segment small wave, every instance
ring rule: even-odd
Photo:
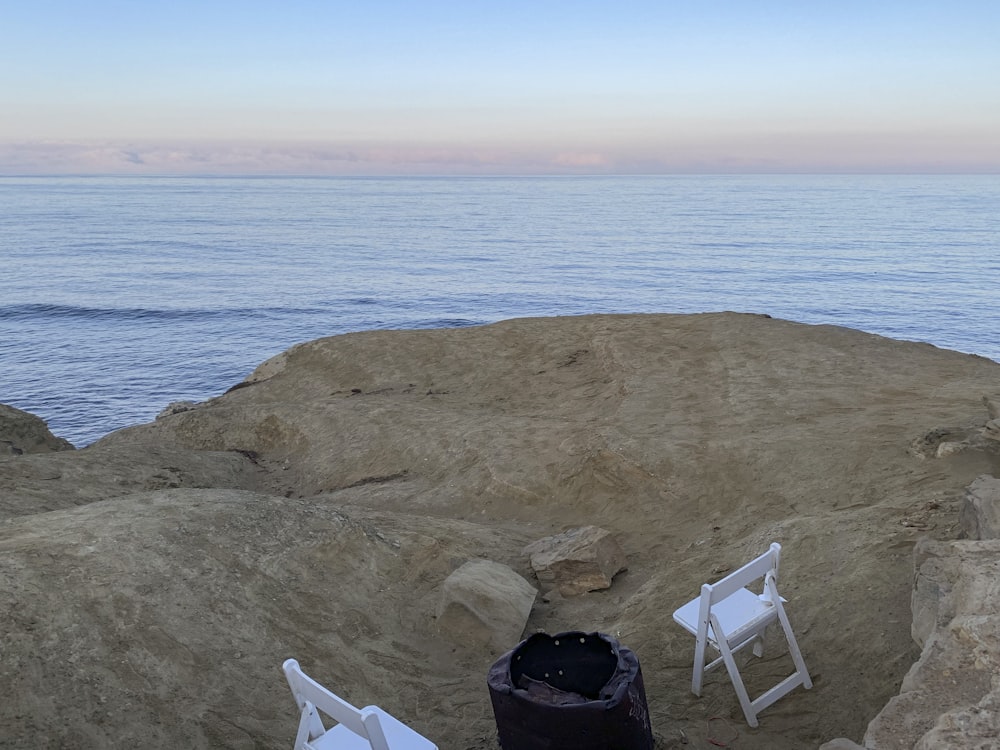
[[[469,327],[483,324],[482,321],[471,320],[462,318],[440,318],[421,321],[417,322],[413,327],[417,329],[428,329],[451,328]]]
[[[126,307],[107,308],[66,305],[42,304],[24,304],[18,305],[0,306],[0,320],[19,321],[45,319],[93,319],[131,321],[198,319],[243,319],[261,315],[274,316],[319,314],[324,312],[318,309],[281,307],[239,308],[183,308],[177,309]]]

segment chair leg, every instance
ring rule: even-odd
[[[783,607],[779,604],[777,614],[785,635],[788,645],[790,654],[797,671],[801,676],[803,686],[807,689],[812,688],[812,681],[793,632],[789,621]]]
[[[705,670],[705,655],[706,645],[704,640],[698,639],[695,650],[693,668],[693,672],[691,688],[693,693],[697,696],[701,696],[704,672]]]
[[[301,750],[307,742],[318,737],[325,732],[322,722],[316,709],[311,702],[306,701],[302,709],[300,721],[294,746],[294,750]]]
[[[746,689],[732,653],[724,643],[720,643],[720,646],[725,664],[742,709],[749,726],[756,728],[758,725],[756,714],[751,704],[751,700]]]
[[[740,674],[732,652],[726,639],[721,637],[718,643],[719,649],[748,724],[755,729],[758,725],[758,721],[750,699]],[[723,632],[715,619],[714,614],[712,617],[714,632],[719,633]]]

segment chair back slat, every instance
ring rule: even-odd
[[[368,733],[360,710],[337,696],[304,673],[295,659],[290,659],[285,662],[283,667],[291,689],[301,710],[307,700],[315,708],[362,737],[368,740]]]
[[[702,589],[702,596],[708,595],[710,604],[714,604],[730,596],[737,591],[762,578],[770,571],[774,571],[776,576],[780,554],[780,544],[772,543],[768,551],[722,579],[713,584],[705,584]]]

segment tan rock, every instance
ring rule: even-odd
[[[1000,538],[1000,478],[983,474],[967,487],[960,508],[959,522],[964,536],[972,540],[995,539]]]
[[[819,750],[866,750],[864,747],[846,738],[837,738],[827,742],[820,746]]]
[[[260,468],[249,454],[238,451],[199,451],[181,448],[150,439],[95,444],[79,450],[65,450],[43,454],[23,455],[10,460],[0,460],[0,519],[68,508],[144,491],[179,488],[255,489],[259,481]]]
[[[990,419],[995,420],[1000,419],[1000,396],[983,396],[983,402],[986,407]]]
[[[171,403],[156,415],[156,419],[159,420],[172,415],[197,408],[198,403],[189,400],[185,400]]]
[[[498,654],[513,648],[520,641],[537,592],[535,588],[508,566],[488,560],[468,561],[446,578],[442,587],[437,617],[437,629],[458,645],[474,648],[488,647],[491,653]]]
[[[291,655],[310,673],[357,705],[378,704],[445,748],[496,749],[495,721],[483,683],[490,649],[461,649],[432,629],[444,580],[461,562],[479,558],[513,563],[525,545],[557,529],[590,524],[610,529],[629,554],[629,576],[604,595],[560,597],[533,606],[527,630],[599,629],[615,635],[641,658],[652,728],[694,749],[716,736],[743,750],[811,750],[828,737],[860,737],[920,654],[911,637],[912,545],[919,534],[952,535],[961,488],[996,469],[996,453],[971,448],[952,459],[919,461],[905,449],[920,435],[918,455],[933,456],[939,442],[971,440],[982,426],[980,397],[1000,384],[1000,363],[833,326],[807,326],[755,315],[609,315],[517,320],[470,328],[352,334],[305,343],[268,362],[241,385],[192,409],[109,435],[88,448],[0,460],[0,746],[92,749],[136,745],[193,748],[290,747],[298,717],[279,667]],[[701,698],[689,691],[693,639],[670,618],[716,570],[734,569],[775,538],[783,543],[782,588],[815,688],[788,695],[751,731],[722,669]],[[754,695],[773,685],[773,661],[750,659],[743,676]],[[976,697],[930,716],[929,733],[942,714],[980,705]],[[916,718],[928,709],[915,689],[906,694]],[[900,523],[919,511],[919,527]]]
[[[947,442],[942,442],[937,446],[936,455],[937,458],[943,458],[955,455],[967,449],[970,445],[966,442],[952,441],[945,441]]]
[[[992,688],[978,704],[943,713],[933,728],[918,741],[912,750],[993,750],[1000,746],[1000,677],[994,677]]]
[[[898,696],[892,699],[870,724],[864,738],[864,746],[877,750],[901,750],[943,748],[954,750],[978,750],[984,747],[974,734],[958,742],[957,725],[995,725],[999,683],[993,677],[1000,672],[1000,540],[940,542],[926,539],[916,544],[914,560],[917,573],[913,596],[913,636],[924,647],[921,656],[905,676]]]
[[[985,438],[996,441],[1000,441],[1000,419],[993,419],[986,423],[982,433]]]
[[[562,596],[574,596],[597,590],[609,588],[615,575],[627,569],[627,558],[616,540],[607,530],[594,526],[585,526],[535,541],[524,548],[523,553],[529,557],[531,566],[543,588],[555,588]]]
[[[32,414],[4,404],[0,404],[0,458],[7,455],[17,455],[71,450],[75,447],[67,441],[52,434],[44,420]]]

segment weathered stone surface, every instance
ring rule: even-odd
[[[973,452],[981,452],[988,455],[997,455],[1000,451],[1000,418],[998,414],[1000,403],[997,399],[984,396],[982,400],[986,406],[989,418],[983,427],[971,425],[935,428],[911,443],[910,452],[917,457],[943,459]]]
[[[984,475],[979,477],[967,487],[960,508],[959,520],[963,535],[967,538],[977,540],[1000,538],[1000,478]]]
[[[5,456],[73,450],[74,446],[67,441],[52,434],[43,420],[37,416],[4,404],[0,404],[0,458]]]
[[[917,543],[914,555],[916,578],[912,601],[914,639],[924,647],[920,658],[905,676],[899,692],[870,724],[863,740],[866,747],[876,750],[928,750],[947,747],[953,750],[978,750],[986,747],[978,737],[983,727],[996,726],[1000,683],[993,677],[1000,672],[1000,540],[942,542],[925,539]],[[964,726],[975,727],[973,734],[963,738],[960,730]]]
[[[1000,441],[1000,397],[983,396],[983,402],[988,412],[989,420],[984,427],[981,433],[982,437],[990,441]]]
[[[972,615],[991,616],[1000,613],[1000,540],[977,541],[963,540],[943,542],[922,538],[913,550],[916,575],[911,605],[914,616],[912,635],[919,645],[924,646],[934,631],[946,628],[956,617]]]
[[[490,654],[459,648],[433,629],[444,579],[460,564],[476,557],[505,562],[534,582],[520,551],[530,542],[574,525],[610,528],[629,555],[629,574],[604,595],[556,597],[533,606],[527,630],[599,629],[616,635],[642,659],[652,728],[689,748],[708,747],[706,717],[725,716],[744,750],[812,750],[831,737],[859,738],[920,653],[911,638],[912,544],[918,535],[953,536],[961,489],[997,467],[998,444],[931,461],[940,441],[961,441],[984,423],[981,396],[1000,384],[1000,363],[832,326],[805,326],[759,316],[722,313],[690,316],[599,316],[520,320],[466,328],[350,334],[302,344],[262,366],[244,383],[187,411],[113,433],[87,448],[0,460],[0,746],[11,747],[288,748],[299,720],[279,667],[291,655],[310,673],[358,705],[378,704],[445,748],[496,750],[494,719],[483,680]],[[784,545],[783,589],[794,607],[793,624],[816,687],[791,693],[764,714],[759,728],[747,728],[724,670],[714,672],[702,698],[690,692],[693,640],[670,616],[715,571],[739,565],[774,538]],[[754,659],[743,674],[753,695],[774,685],[773,663]],[[936,425],[963,425],[920,441],[919,461],[904,448]]]
[[[941,716],[933,728],[918,741],[912,750],[996,750],[1000,745],[1000,677],[994,677],[992,689],[978,704],[948,712]]]
[[[864,747],[846,738],[837,738],[827,742],[820,746],[819,750],[865,750]]]
[[[0,461],[0,519],[57,510],[145,491],[179,488],[257,489],[261,469],[248,454],[238,451],[208,452],[170,446],[154,440],[134,439],[106,444],[98,443],[79,450],[66,450],[44,454],[26,455]]]
[[[996,441],[1000,441],[1000,419],[991,419],[985,426],[982,433],[985,438]]]
[[[1000,419],[1000,396],[987,396],[983,396],[983,402],[986,407],[990,419],[993,420]]]
[[[297,500],[241,491],[179,488],[127,495],[80,506],[0,522],[0,746],[5,750],[40,748],[87,750],[130,747],[277,750],[290,747],[299,718],[279,665],[293,656],[350,701],[380,705],[440,742],[442,723],[431,727],[428,709],[442,692],[468,698],[483,679],[465,656],[428,629],[450,561],[473,547],[489,554],[516,553],[505,534],[447,519],[402,518],[365,509],[345,510],[321,499]],[[427,689],[469,674],[469,687]],[[44,721],[55,710],[73,718]],[[206,712],[194,708],[202,702],[218,707]]]
[[[438,630],[457,644],[479,648],[486,646],[496,655],[508,650],[520,641],[537,592],[533,586],[508,566],[490,560],[473,560],[464,564],[446,578],[442,587],[437,619]]]
[[[156,415],[156,419],[159,420],[172,415],[194,409],[197,407],[197,403],[192,401],[184,400],[186,401],[177,401],[171,403]]]
[[[969,442],[943,442],[938,445],[935,456],[938,458],[943,458],[961,453],[969,447]]]
[[[594,526],[586,526],[541,539],[526,546],[523,552],[529,557],[531,566],[543,588],[556,588],[562,596],[574,596],[597,590],[609,588],[615,575],[627,569],[627,558],[616,540],[607,530]]]

